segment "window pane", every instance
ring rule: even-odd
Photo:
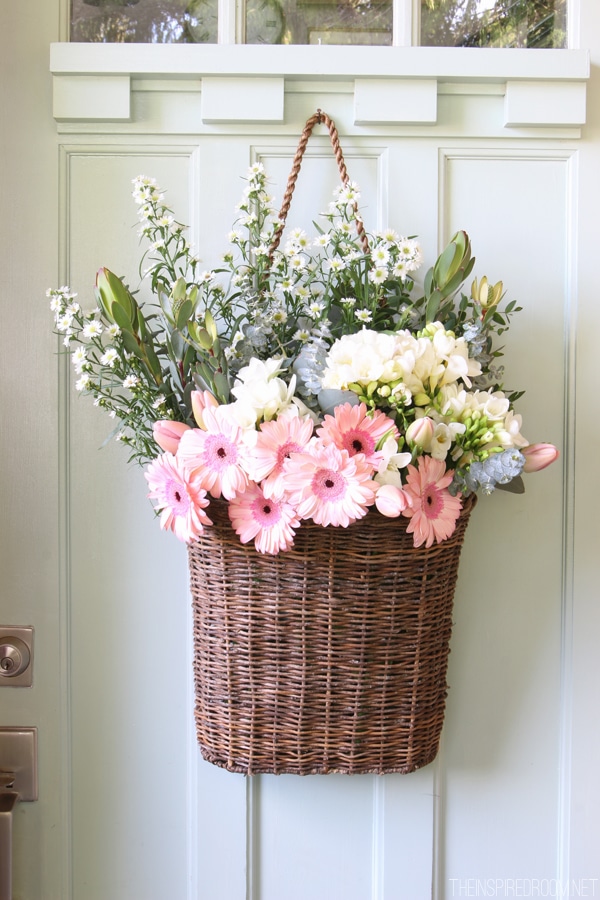
[[[246,0],[246,43],[323,44],[392,45],[392,0]]]
[[[71,29],[71,41],[94,42],[124,42],[163,43],[180,42],[217,43],[217,0],[72,0]]]
[[[428,46],[566,48],[566,0],[421,0],[421,45]]]

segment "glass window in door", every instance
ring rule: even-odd
[[[567,0],[421,0],[421,45],[428,46],[544,48],[563,48],[567,46]]]

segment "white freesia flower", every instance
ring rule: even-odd
[[[282,379],[278,377],[282,370],[282,359],[268,359],[264,361],[253,358],[248,366],[241,369],[231,391],[237,402],[231,405],[231,413],[243,428],[253,426],[260,420],[270,420],[292,404],[296,383],[296,377],[292,375],[289,385]]]
[[[432,458],[440,460],[445,460],[457,434],[465,433],[466,427],[463,423],[453,422],[447,424],[440,422],[435,425],[433,434],[430,445],[430,451]]]
[[[383,445],[380,449],[383,457],[374,476],[374,480],[381,484],[391,484],[400,488],[402,485],[402,478],[400,470],[409,465],[412,459],[412,454],[409,452],[398,452],[398,445],[396,440],[390,436],[385,441]]]
[[[496,433],[496,438],[501,445],[508,449],[512,448],[521,449],[530,443],[521,435],[520,430],[522,426],[522,418],[520,414],[516,414],[509,410],[503,422],[503,428]]]

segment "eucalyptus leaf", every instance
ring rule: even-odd
[[[504,484],[500,483],[496,483],[496,489],[505,491],[510,493],[521,494],[525,493],[525,486],[522,477],[519,475],[508,482]]]
[[[356,393],[352,391],[347,391],[335,389],[322,389],[317,396],[319,405],[323,413],[333,415],[335,407],[344,403],[348,403],[353,406],[359,405],[360,400]]]

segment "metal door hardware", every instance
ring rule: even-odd
[[[19,801],[35,801],[38,796],[37,773],[37,728],[6,727],[0,729],[0,900],[12,900],[12,854],[13,832],[13,814]]]
[[[0,686],[31,686],[33,669],[33,627],[0,626]]]

